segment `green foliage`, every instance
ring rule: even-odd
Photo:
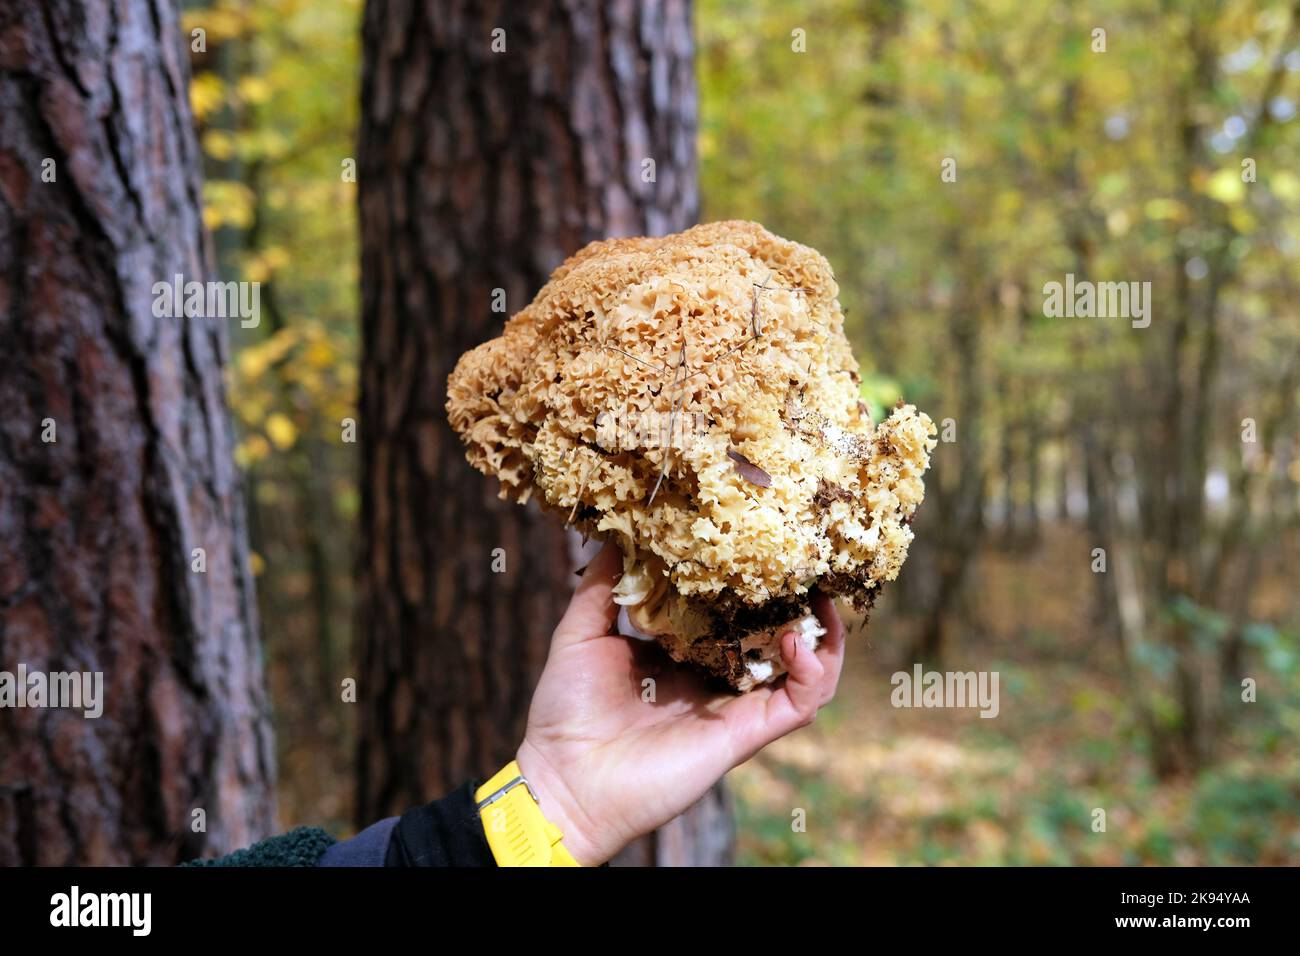
[[[1279,778],[1267,773],[1255,771],[1240,775],[1215,771],[1198,784],[1193,803],[1193,827],[1204,839],[1209,863],[1213,865],[1250,864],[1265,862],[1264,855],[1271,848],[1284,846],[1293,854],[1300,849],[1300,830],[1296,827],[1300,816],[1300,779]]]
[[[1263,662],[1268,669],[1284,679],[1293,679],[1300,670],[1300,635],[1293,631],[1288,631],[1264,622],[1250,622],[1243,627],[1243,639],[1245,644],[1259,652]],[[1293,680],[1287,680],[1286,685],[1294,691],[1300,690]]]

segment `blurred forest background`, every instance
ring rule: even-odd
[[[1295,4],[1250,1],[1110,0],[1088,5],[1010,0],[699,0],[695,7],[700,219],[748,218],[823,252],[835,268],[869,403],[878,410],[903,395],[949,428],[936,453],[914,551],[899,582],[886,590],[867,634],[852,640],[843,690],[823,718],[732,774],[740,863],[1280,863],[1300,861],[1300,603],[1296,585],[1300,483],[1300,277],[1300,35]],[[205,161],[205,208],[222,276],[262,282],[263,323],[236,336],[229,388],[250,509],[250,533],[278,745],[281,824],[352,825],[356,720],[337,702],[340,676],[350,673],[358,503],[356,445],[339,442],[340,421],[357,415],[360,352],[357,187],[339,169],[356,152],[363,4],[358,0],[217,0],[186,3],[184,25],[207,29],[207,52],[193,55],[191,99]],[[891,709],[888,674],[915,661],[952,668],[1000,671],[1001,715]],[[1152,283],[1152,322],[1043,316],[1043,285],[1076,279]],[[792,832],[791,808],[807,810],[808,833]],[[1107,810],[1107,832],[1092,832],[1093,807]],[[1245,678],[1257,682],[1256,702],[1242,702]]]

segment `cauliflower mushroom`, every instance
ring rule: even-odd
[[[659,641],[676,660],[692,662],[742,692],[783,674],[778,637],[793,628],[811,650],[823,632],[808,603],[813,588],[844,597],[866,614],[883,583],[897,577],[912,537],[910,521],[924,494],[922,478],[936,441],[932,420],[901,402],[877,425],[859,398],[859,373],[846,336],[833,273],[821,254],[745,221],[707,223],[663,238],[624,238],[593,242],[561,264],[531,303],[507,322],[502,335],[463,355],[449,379],[447,411],[474,468],[499,479],[501,496],[522,503],[534,498],[585,534],[619,542],[625,570],[614,594],[636,628]]]

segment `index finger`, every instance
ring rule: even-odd
[[[562,647],[591,638],[610,635],[619,607],[613,600],[612,590],[621,575],[622,557],[617,545],[610,539],[587,567],[571,600],[553,635],[552,647]]]

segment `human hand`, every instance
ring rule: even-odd
[[[623,566],[618,548],[610,542],[588,566],[567,611],[554,632],[549,655],[531,704],[525,736],[516,758],[537,796],[543,813],[563,831],[565,848],[584,866],[606,861],[632,840],[673,819],[700,799],[728,770],[748,759],[770,742],[810,722],[835,692],[844,657],[844,628],[830,598],[817,594],[812,607],[827,632],[815,653],[801,646],[792,632],[782,635],[781,652],[788,673],[783,679],[741,695],[712,690],[699,673],[673,663],[658,646],[611,633],[619,610],[610,594]],[[643,698],[645,678],[653,678],[653,701]]]

